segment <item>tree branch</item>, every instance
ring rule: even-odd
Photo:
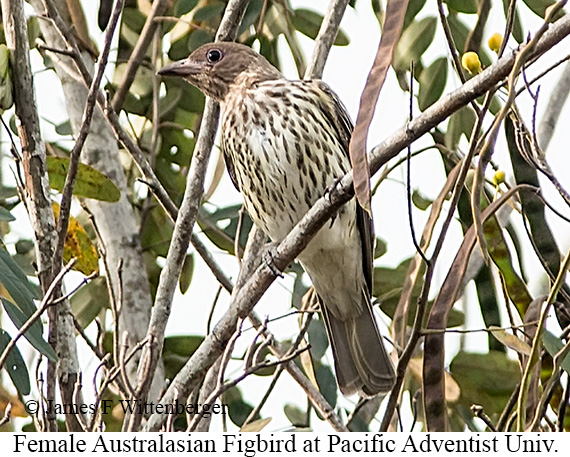
[[[25,199],[35,238],[38,269],[38,274],[42,290],[46,294],[52,281],[52,262],[57,240],[56,236],[55,221],[51,203],[49,183],[47,172],[45,147],[39,128],[39,120],[29,59],[29,50],[26,20],[22,0],[2,0],[2,14],[7,45],[9,49],[13,75],[15,108],[26,180]],[[56,370],[58,371],[61,396],[64,402],[72,404],[74,387],[79,367],[74,331],[69,302],[65,300],[49,309],[49,335],[48,340],[59,356],[57,367],[53,361],[48,361],[47,382],[47,398],[55,401],[55,386]],[[80,431],[81,427],[74,415],[67,415],[66,420],[69,431]],[[55,418],[51,416],[48,425],[50,430],[56,430]],[[63,294],[59,285],[54,292],[56,298]]]
[[[344,15],[349,0],[331,0],[315,41],[315,47],[310,61],[305,72],[305,79],[318,79],[322,77],[327,58],[331,48],[337,36],[341,21]]]

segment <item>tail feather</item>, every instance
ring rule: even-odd
[[[346,320],[338,319],[328,311],[326,305],[321,307],[327,331],[333,350],[335,369],[340,390],[345,395],[350,395],[357,392],[366,397],[371,397],[379,393],[386,392],[393,387],[395,380],[395,374],[392,362],[386,350],[374,318],[369,300],[364,296],[363,299],[366,303],[362,312],[358,315]]]

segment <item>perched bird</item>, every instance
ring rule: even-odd
[[[224,42],[203,45],[185,59],[163,67],[158,74],[181,77],[221,104],[221,146],[231,179],[244,198],[246,209],[255,223],[275,242],[280,242],[316,201],[351,168],[348,149],[353,127],[346,110],[334,92],[320,80],[288,80],[262,56],[242,44]],[[393,366],[385,348],[373,315],[371,303],[373,247],[374,236],[372,222],[368,214],[352,199],[340,209],[337,215],[319,231],[299,256],[299,260],[310,277],[317,293],[334,357],[338,384],[344,395],[356,393],[369,397],[392,389],[395,377]]]

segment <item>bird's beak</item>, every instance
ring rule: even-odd
[[[177,76],[184,77],[197,74],[201,72],[202,68],[200,64],[193,62],[189,62],[186,58],[185,60],[181,60],[165,66],[158,71],[158,74],[164,76]]]

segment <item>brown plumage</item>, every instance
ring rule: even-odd
[[[264,58],[244,45],[233,43],[214,43],[201,46],[186,59],[167,66],[158,72],[163,75],[180,76],[222,104],[222,148],[231,180],[244,196],[245,205],[254,222],[275,242],[280,242],[320,196],[350,169],[348,149],[352,125],[345,108],[329,87],[321,81],[289,81]],[[298,258],[311,278],[320,301],[324,319],[334,355],[338,384],[345,396],[356,392],[369,396],[390,390],[394,382],[394,370],[377,328],[371,305],[373,247],[374,235],[371,218],[352,198],[316,235]]]

